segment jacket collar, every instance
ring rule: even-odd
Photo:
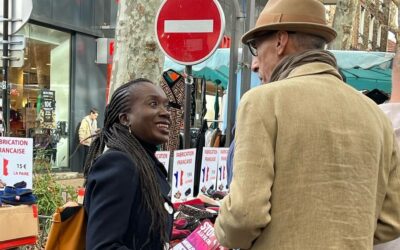
[[[296,77],[309,75],[322,74],[330,74],[335,76],[341,80],[343,80],[337,69],[336,69],[332,66],[328,64],[319,62],[314,62],[316,63],[308,63],[300,66],[291,71],[289,75],[286,79],[294,78]]]

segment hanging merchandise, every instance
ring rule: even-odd
[[[206,80],[204,76],[203,77],[201,81],[201,92],[202,108],[202,114],[201,112],[202,122],[207,112],[207,108],[206,93]]]
[[[191,89],[190,110],[190,127],[193,127],[195,122],[196,112],[196,101],[197,83],[197,78],[194,78],[194,84],[190,85]]]
[[[215,118],[214,116],[215,120],[216,121],[220,120],[219,119],[219,87],[221,83],[221,81],[217,80],[216,83],[216,88],[215,101],[214,106]],[[214,129],[218,128],[218,123],[219,122],[214,122],[211,126],[211,128],[215,128]]]
[[[170,112],[171,114],[171,124],[170,129],[169,138],[168,142],[163,145],[164,150],[172,151],[178,149],[179,149],[179,136],[180,130],[183,124],[183,109],[184,93],[185,87],[184,78],[178,73],[172,70],[168,70],[163,73],[161,83],[160,85],[169,100],[171,108]]]

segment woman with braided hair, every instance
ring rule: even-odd
[[[168,196],[170,187],[166,179],[167,174],[163,166],[155,157],[156,146],[165,143],[168,139],[170,123],[170,114],[168,110],[168,100],[163,90],[146,79],[136,79],[125,84],[116,89],[105,111],[104,127],[91,144],[85,166],[86,190],[84,206],[88,216],[86,243],[86,248],[90,250],[97,249],[164,249],[168,243],[172,228],[173,212],[172,205]]]

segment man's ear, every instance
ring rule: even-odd
[[[118,115],[119,121],[122,125],[127,126],[129,126],[130,122],[128,117],[126,113],[122,113]]]
[[[287,47],[289,38],[289,34],[285,31],[278,31],[277,36],[277,44],[276,42],[277,52],[278,56],[283,56]]]

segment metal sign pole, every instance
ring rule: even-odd
[[[185,96],[184,117],[184,149],[189,149],[190,147],[190,115],[191,95],[191,85],[193,84],[192,67],[191,65],[186,65],[185,68],[186,77],[185,78]]]
[[[251,76],[251,72],[252,56],[247,48],[244,48],[242,51],[243,59],[243,63],[244,67],[242,68],[241,91],[240,96],[242,97],[250,88]],[[248,0],[247,3],[246,13],[245,28],[246,30],[250,30],[254,26],[255,6],[255,0]]]
[[[235,11],[232,14],[232,18],[234,25],[232,26],[231,37],[230,59],[229,64],[229,81],[228,90],[227,113],[227,118],[226,125],[227,123],[226,134],[226,139],[225,146],[229,147],[232,141],[233,141],[232,130],[236,120],[236,111],[237,103],[236,99],[237,91],[237,79],[238,57],[238,51],[240,34],[243,22],[242,21],[244,17],[240,9],[238,0],[234,0],[233,3]]]
[[[8,39],[9,41],[8,29],[9,17],[8,13],[9,9],[9,0],[3,0],[3,59],[2,57],[3,63],[3,67],[2,72],[3,76],[2,87],[2,99],[3,117],[4,135],[8,137],[10,132],[9,127],[10,123],[9,114],[9,97],[8,74],[8,65],[9,61],[8,48],[9,44]]]

